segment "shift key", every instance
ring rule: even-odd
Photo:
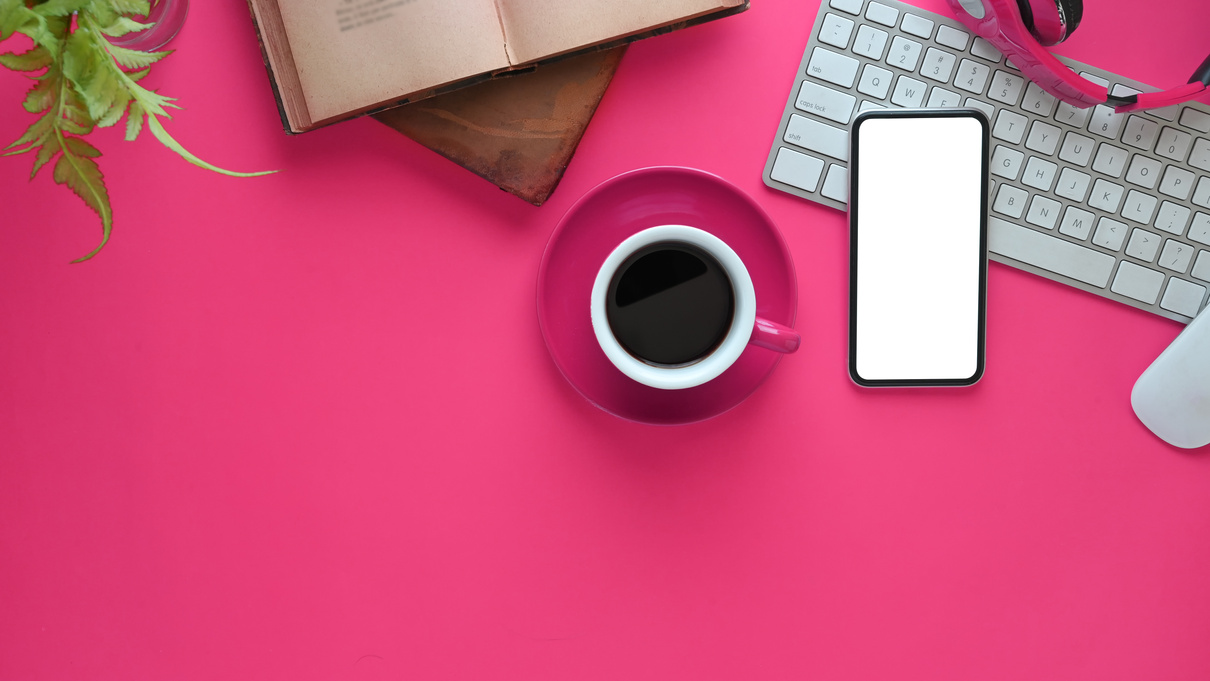
[[[812,56],[807,68],[807,75],[847,88],[851,88],[855,80],[859,65],[858,60],[817,46],[812,52]]]
[[[785,142],[801,147],[844,161],[848,161],[848,133],[844,130],[792,113],[783,138]]]

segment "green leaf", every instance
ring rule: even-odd
[[[60,54],[61,45],[69,30],[70,24],[70,17],[46,17],[27,10],[27,21],[18,30],[28,36],[39,46],[43,47],[49,51],[53,58],[57,59]]]
[[[134,141],[138,136],[143,127],[145,112],[141,105],[136,101],[132,101],[130,105],[127,117],[127,124],[125,138],[126,141]]]
[[[25,5],[23,0],[0,0],[0,40],[4,40],[12,36],[12,34],[20,30],[33,19],[34,15]]]
[[[186,150],[174,139],[169,135],[155,116],[147,116],[147,122],[153,135],[163,144],[186,160],[195,165],[221,174],[237,177],[248,177],[261,176],[278,172],[276,171],[265,171],[249,173],[230,171],[216,167],[200,159]]]
[[[65,137],[66,148],[76,155],[91,158],[96,158],[101,156],[101,152],[84,139],[75,137]]]
[[[63,88],[62,93],[60,127],[65,131],[81,135],[89,133],[95,126],[95,122],[91,117],[85,105],[72,88]]]
[[[111,37],[120,37],[129,33],[141,31],[151,27],[151,23],[141,23],[125,17],[120,17],[117,21],[101,28],[100,31],[104,34]]]
[[[92,252],[72,262],[80,262],[89,259],[99,252],[108,241],[112,227],[112,214],[109,196],[104,183],[104,179],[97,164],[92,158],[73,153],[72,148],[76,143],[67,138],[68,142],[63,154],[55,164],[53,176],[55,182],[66,186],[82,199],[86,205],[99,215],[102,221],[103,234],[101,242]]]
[[[108,118],[123,94],[124,87],[119,78],[122,74],[109,57],[101,42],[107,42],[85,27],[80,27],[69,37],[64,52],[64,73],[87,108],[90,119],[94,121]]]
[[[43,144],[54,132],[57,114],[54,110],[46,114],[29,127],[21,137],[7,146],[4,155],[15,155],[29,152]]]
[[[39,81],[30,89],[22,106],[30,113],[36,114],[47,110],[55,103],[56,93],[58,86],[50,79],[45,78],[37,80]]]
[[[0,64],[14,71],[30,72],[41,70],[53,63],[53,57],[45,47],[36,46],[21,54],[12,53],[0,54]]]
[[[92,2],[92,0],[48,0],[44,3],[34,5],[31,9],[38,14],[45,16],[69,16],[79,11],[84,8]]]
[[[105,0],[97,4],[106,6],[114,12],[130,16],[145,16],[149,14],[150,10],[150,2],[147,0]]]
[[[43,145],[39,146],[30,175],[31,181],[35,177],[39,170],[63,150],[57,136],[51,135]]]
[[[96,121],[96,127],[110,127],[116,124],[121,118],[126,111],[131,100],[128,94],[123,90],[119,91],[117,99],[107,113]]]
[[[144,69],[171,53],[170,50],[155,52],[148,52],[130,49],[111,44],[107,44],[105,48],[108,52],[122,67],[130,69]]]

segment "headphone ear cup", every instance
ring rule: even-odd
[[[1058,0],[1061,11],[1066,20],[1066,34],[1064,39],[1069,38],[1079,25],[1082,18],[1082,0]]]
[[[1082,0],[1016,0],[1022,22],[1039,43],[1046,46],[1058,44],[1071,35],[1082,17]]]

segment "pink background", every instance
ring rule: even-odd
[[[92,263],[68,265],[99,241],[99,221],[47,174],[27,183],[30,157],[0,158],[0,679],[736,679],[1210,679],[1210,455],[1166,447],[1135,420],[1127,399],[1134,380],[1178,333],[1180,325],[995,263],[990,266],[986,378],[971,390],[868,391],[846,378],[846,235],[843,215],[764,188],[760,174],[817,6],[814,1],[756,0],[747,14],[636,44],[625,59],[558,191],[543,208],[529,206],[368,118],[291,138],[282,134],[244,2],[196,1],[173,54],[148,79],[186,107],[167,127],[188,149],[225,168],[283,171],[260,179],[226,179],[187,165],[146,137],[127,145],[113,129],[95,135],[117,215],[113,241]],[[626,423],[594,408],[561,379],[542,342],[534,307],[538,259],[562,213],[591,186],[628,169],[661,164],[695,166],[727,178],[759,200],[784,232],[798,269],[802,345],[745,404],[693,427],[659,428]],[[1139,2],[1093,1],[1067,54],[1161,85],[1180,82],[1203,57],[1206,11],[1198,0],[1173,1],[1163,17],[1139,17]],[[0,141],[8,143],[33,120],[18,108],[28,81],[0,70]]]

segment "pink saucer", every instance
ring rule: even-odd
[[[575,203],[557,225],[544,252],[538,278],[537,304],[540,327],[553,360],[567,380],[590,402],[613,415],[637,422],[664,425],[692,423],[714,417],[738,405],[764,381],[780,361],[782,353],[749,345],[734,365],[708,384],[682,390],[663,390],[643,385],[625,376],[607,358],[597,342],[590,320],[589,301],[594,278],[609,253],[623,240],[645,228],[677,223],[699,228],[724,240],[744,261],[756,290],[758,316],[793,328],[797,302],[796,278],[791,257],[779,232],[762,208],[741,190],[717,176],[697,169],[674,167],[650,167],[625,173],[596,186]]]

